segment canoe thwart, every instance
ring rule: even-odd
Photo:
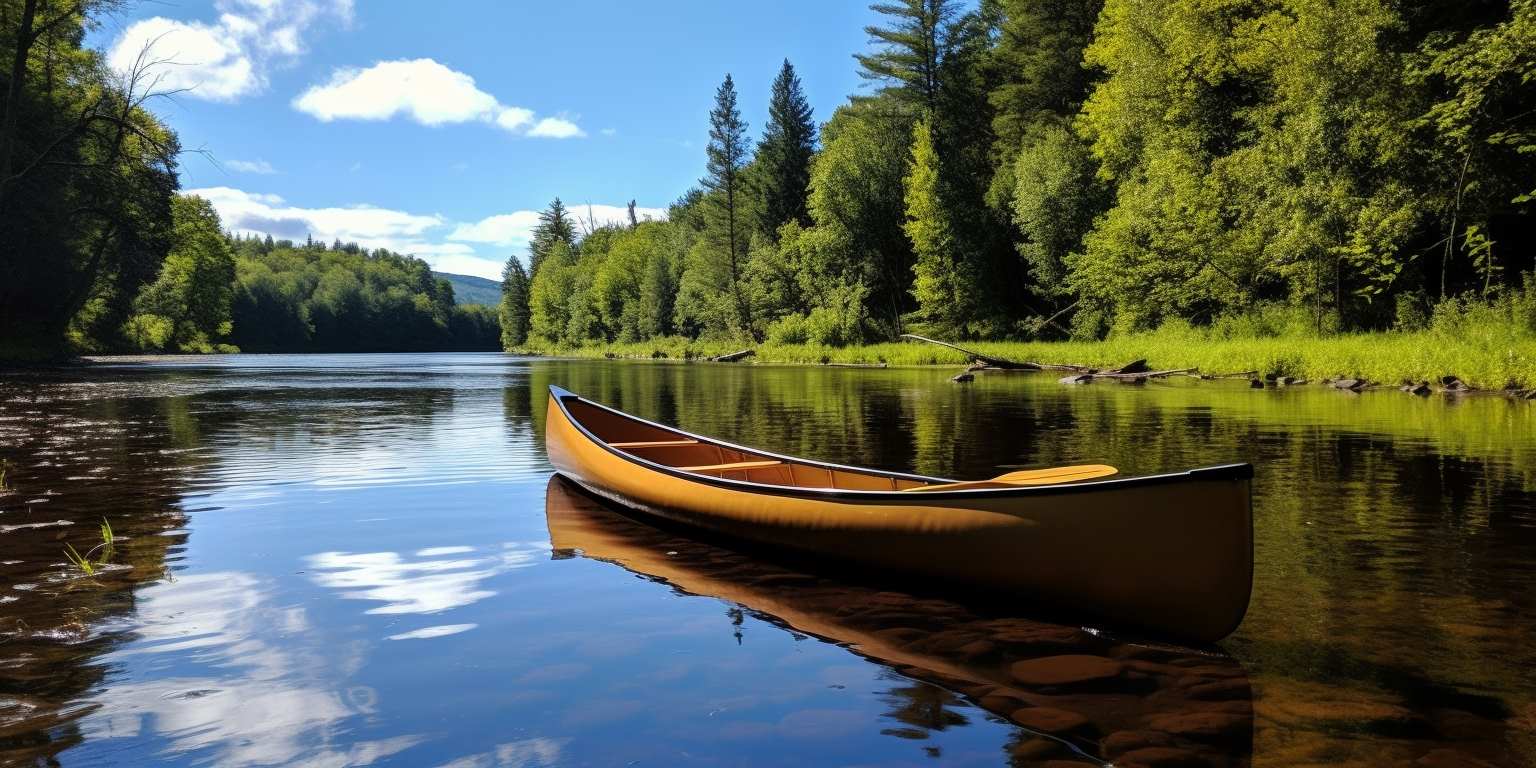
[[[680,446],[696,445],[700,444],[698,440],[688,439],[674,440],[639,441],[619,442],[612,442],[607,444],[611,447],[624,449],[631,448],[646,448]]]
[[[784,462],[774,460],[766,460],[762,461],[748,461],[708,465],[677,467],[678,470],[686,472],[706,472],[739,470],[761,468],[780,465]]]

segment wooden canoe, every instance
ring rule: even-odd
[[[719,441],[641,419],[551,386],[545,433],[547,453],[556,471],[590,491],[641,514],[738,541],[807,554],[844,567],[878,571],[1066,610],[1117,626],[1142,629],[1197,642],[1215,642],[1235,630],[1246,612],[1252,584],[1251,466],[1233,464],[1144,477],[1103,477],[1108,467],[1038,470],[1013,483],[1002,478],[969,482],[845,466],[780,455]]]

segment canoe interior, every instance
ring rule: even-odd
[[[577,398],[569,398],[564,401],[567,412],[587,430],[611,448],[641,459],[699,475],[788,487],[878,491],[900,491],[932,484],[921,480],[826,466],[726,445],[638,420],[621,413],[597,406]]]

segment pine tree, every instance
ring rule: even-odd
[[[871,25],[864,28],[872,43],[882,48],[868,54],[854,54],[861,68],[859,75],[864,79],[884,83],[878,94],[892,96],[902,102],[930,111],[937,109],[940,84],[940,66],[949,42],[950,25],[957,13],[954,0],[901,0],[895,3],[874,3],[871,9],[891,19],[889,27]]]
[[[925,119],[914,125],[910,170],[905,182],[906,222],[903,228],[912,244],[915,256],[913,293],[920,313],[943,332],[964,335],[966,322],[971,318],[970,308],[975,299],[974,271],[962,252],[964,244],[957,232],[945,194],[944,173],[929,121]]]
[[[751,305],[742,284],[747,252],[748,226],[743,214],[746,207],[743,171],[747,163],[748,144],[746,137],[747,123],[742,120],[737,104],[737,96],[731,76],[727,74],[716,94],[716,103],[710,114],[710,139],[707,149],[707,175],[700,183],[709,190],[708,225],[707,236],[717,252],[722,252],[725,257],[726,274],[739,326],[750,332],[753,328]]]
[[[528,272],[529,278],[535,277],[543,260],[558,242],[574,247],[576,239],[574,222],[560,198],[556,197],[547,209],[539,214],[539,223],[534,229],[530,244],[530,258]]]
[[[762,185],[761,228],[771,236],[782,224],[792,221],[808,226],[810,222],[807,205],[811,160],[815,151],[815,126],[812,109],[806,99],[793,65],[786,59],[772,86],[769,109],[769,119],[758,147],[757,158]]]
[[[530,278],[516,255],[508,258],[503,274],[501,299],[497,310],[501,329],[501,342],[504,350],[510,351],[526,342],[528,336],[530,312],[529,306],[530,290]]]

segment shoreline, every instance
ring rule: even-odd
[[[1370,386],[1390,387],[1424,383],[1439,387],[1443,377],[1454,377],[1473,390],[1529,393],[1536,385],[1536,339],[1480,338],[1452,340],[1428,331],[1352,334],[1313,339],[1282,338],[1210,339],[1193,332],[1175,333],[1161,331],[1090,342],[966,341],[964,346],[986,355],[1050,365],[1078,365],[1108,370],[1142,359],[1153,370],[1195,369],[1202,375],[1217,376],[1254,371],[1259,380],[1293,379],[1293,385],[1352,378]],[[962,352],[920,342],[889,342],[842,347],[766,343],[752,346],[753,356],[734,365],[773,364],[849,367],[967,366],[972,360]],[[527,344],[508,352],[535,356],[586,359],[646,359],[703,362],[708,358],[742,351],[750,346],[738,341],[702,341],[666,338],[645,342],[579,346]]]

